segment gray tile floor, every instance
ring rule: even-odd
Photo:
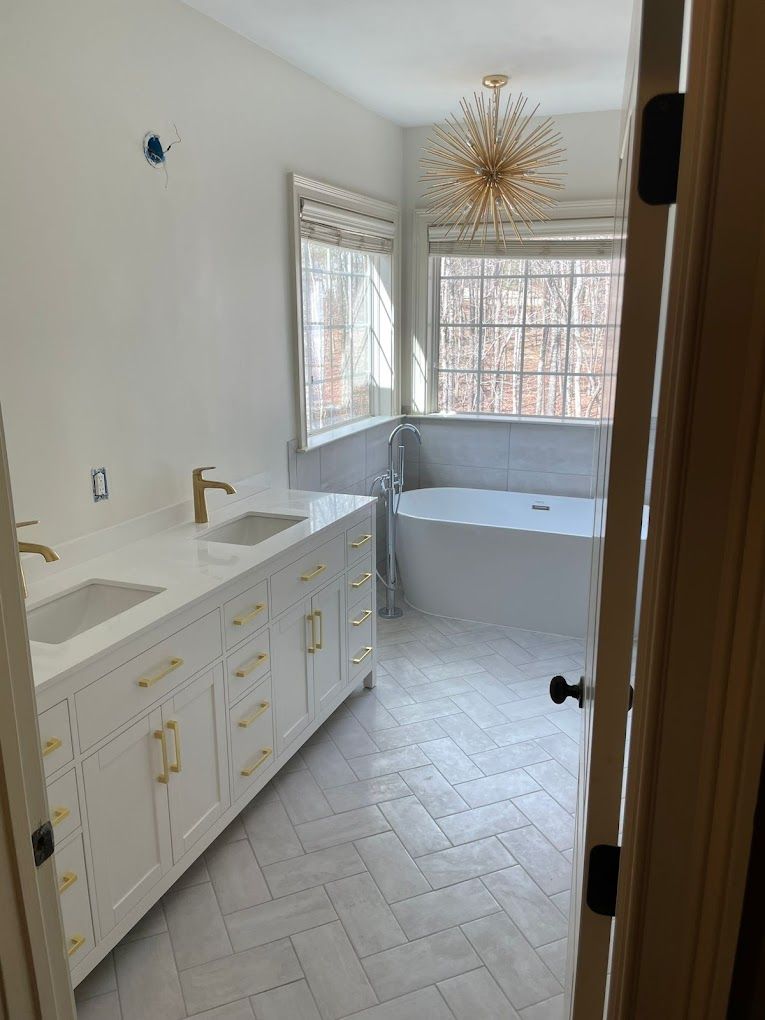
[[[546,694],[550,675],[560,671],[575,679],[583,657],[583,642],[553,635],[433,618],[408,610],[401,621],[379,623],[379,686],[355,691],[272,782],[76,991],[79,1020],[178,1020],[189,1016],[218,1020],[501,1020],[558,1020],[562,1015],[579,725],[575,707],[553,705]]]

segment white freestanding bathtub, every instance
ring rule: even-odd
[[[595,503],[592,499],[461,488],[431,488],[404,492],[399,502],[396,537],[398,560],[406,601],[416,609],[435,615],[579,637],[586,634]]]

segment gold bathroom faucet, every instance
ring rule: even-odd
[[[209,522],[205,493],[207,489],[222,489],[230,495],[236,494],[236,488],[225,482],[207,480],[202,477],[203,471],[214,470],[214,466],[210,467],[202,467],[194,469],[192,473],[195,522],[199,524],[205,524]]]
[[[42,544],[19,541],[18,546],[19,553],[32,553],[41,555],[47,563],[60,560],[58,554],[51,548]],[[16,527],[20,528],[39,524],[39,520],[28,520],[30,521],[17,522]],[[27,597],[27,588],[22,566],[21,573],[23,596]]]

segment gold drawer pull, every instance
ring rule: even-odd
[[[307,652],[310,654],[314,654],[316,650],[316,639],[315,616],[314,612],[306,615],[306,619],[311,625],[311,643],[307,645]]]
[[[73,955],[85,944],[86,940],[85,936],[81,935],[74,935],[76,936],[69,937],[67,941],[67,956],[71,957]]]
[[[179,657],[173,657],[167,666],[154,675],[140,678],[137,683],[140,688],[150,688],[174,671],[179,668],[184,664],[184,660]]]
[[[352,659],[352,664],[360,664],[373,650],[373,646],[366,646],[361,653]]]
[[[273,752],[273,748],[263,748],[257,761],[252,765],[242,769],[240,774],[244,777],[249,777],[270,757]]]
[[[167,742],[164,730],[155,730],[153,734],[154,738],[160,741],[161,745],[163,768],[163,772],[157,776],[157,782],[164,784],[168,784],[170,780]]]
[[[264,662],[268,660],[269,654],[264,652],[259,654],[253,659],[235,671],[235,676],[239,678],[244,678],[248,676]]]
[[[358,540],[352,542],[350,546],[354,549],[357,549],[361,547],[371,540],[372,536],[371,534],[366,534],[361,536]]]
[[[242,728],[248,728],[252,723],[266,712],[270,708],[270,703],[264,700],[260,703],[260,707],[251,715],[239,720],[238,726]]]
[[[62,894],[76,882],[78,877],[76,873],[71,871],[69,872],[65,872],[62,876],[58,886],[59,894]]]
[[[179,773],[182,771],[182,756],[181,747],[180,724],[178,720],[172,720],[167,722],[167,729],[173,731],[175,748],[175,764],[170,766],[170,772]]]
[[[327,564],[318,564],[313,570],[301,575],[300,578],[303,581],[310,581],[327,569]]]
[[[62,740],[57,737],[52,737],[45,742],[42,749],[42,756],[44,757],[62,747]]]
[[[70,815],[70,809],[64,806],[53,809],[51,821],[52,825],[56,826]]]
[[[259,615],[263,611],[266,609],[266,603],[257,603],[251,610],[246,613],[236,617],[232,621],[233,626],[243,626],[249,623]]]
[[[372,572],[366,572],[356,579],[357,580],[351,582],[351,586],[354,588],[359,588],[365,584],[372,576]]]
[[[352,620],[352,624],[355,628],[361,625],[373,614],[371,609],[364,610],[359,618],[355,620]]]

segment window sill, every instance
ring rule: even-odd
[[[482,414],[464,414],[432,412],[430,413],[410,413],[406,415],[407,418],[438,422],[469,422],[484,423],[550,425],[560,425],[589,428],[596,427],[602,422],[598,419],[564,418],[533,416]]]
[[[380,425],[397,421],[404,417],[401,413],[397,415],[384,415],[370,417],[328,430],[309,438],[305,446],[298,446],[298,452],[304,453],[332,443],[347,437],[363,432]]]

